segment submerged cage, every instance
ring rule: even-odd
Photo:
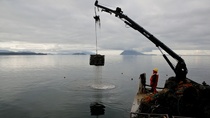
[[[105,58],[104,60],[104,55],[97,54],[95,55],[90,55],[90,65],[100,66],[104,66]]]

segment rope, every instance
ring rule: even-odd
[[[98,53],[98,42],[97,39],[98,41],[97,28],[97,23],[99,23],[99,29],[101,26],[99,14],[98,16],[96,12],[96,7],[94,8],[95,14],[94,18],[95,20],[95,31],[96,45],[96,56]]]
[[[96,54],[98,54],[98,50],[97,47],[98,47],[97,44],[98,46],[97,42],[98,44],[97,39],[97,32],[96,21],[95,24],[95,32],[96,44]]]

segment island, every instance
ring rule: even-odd
[[[145,55],[143,53],[133,50],[125,50],[119,55]]]
[[[37,53],[28,51],[24,52],[23,51],[17,52],[5,50],[0,50],[0,55],[48,55],[45,53]]]
[[[87,53],[74,53],[71,55],[87,55]]]

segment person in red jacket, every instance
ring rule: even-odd
[[[157,88],[158,79],[159,77],[158,72],[158,68],[154,68],[153,70],[153,74],[151,76],[150,81],[150,85],[152,88],[151,87],[151,92],[156,93],[157,93],[156,86]]]

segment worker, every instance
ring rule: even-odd
[[[151,92],[156,93],[157,93],[156,86],[157,88],[158,79],[159,77],[158,72],[158,68],[154,68],[153,70],[153,74],[151,76],[150,80]]]

